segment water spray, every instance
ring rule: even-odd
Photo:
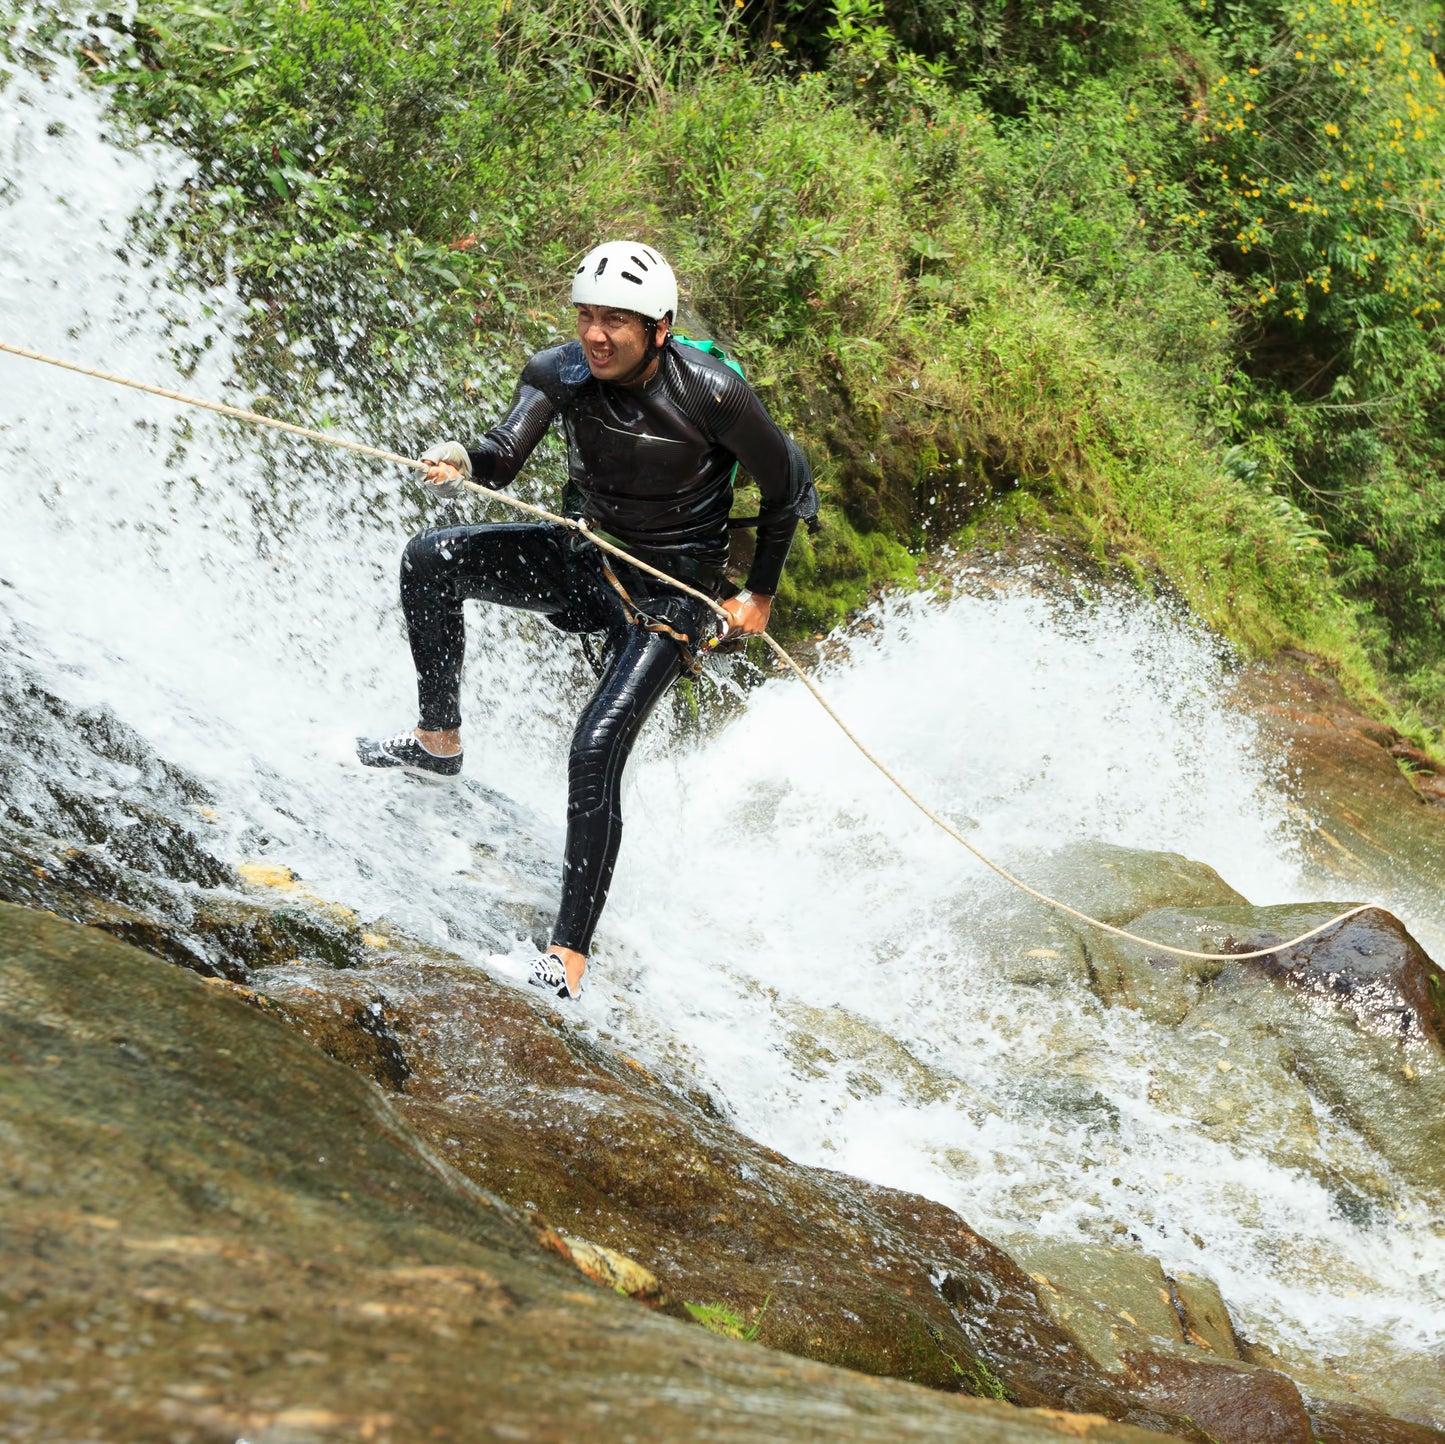
[[[923,801],[861,741],[791,655],[766,630],[758,635],[784,667],[793,672],[853,745],[919,812],[1007,883],[1036,900],[1105,933],[1175,957],[1205,961],[1245,961],[1287,952],[1363,913],[1378,909],[1378,904],[1360,904],[1295,937],[1267,948],[1224,954],[1188,950],[1149,939],[1093,917],[1028,885],[990,858]],[[427,471],[431,463],[252,411],[198,397],[68,361],[0,340],[2,352],[225,416],[250,425],[270,428],[416,471]],[[701,601],[727,625],[732,620],[716,600],[639,559],[593,531],[584,520],[564,516],[469,480],[460,482],[464,488],[520,512],[577,532],[601,549],[676,590]]]

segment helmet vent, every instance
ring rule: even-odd
[[[572,305],[612,307],[632,311],[655,322],[677,311],[678,295],[676,278],[664,257],[649,245],[634,239],[605,242],[586,254],[572,280],[570,298]]]

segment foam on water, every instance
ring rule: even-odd
[[[996,882],[868,769],[799,685],[773,684],[718,740],[652,760],[640,770],[633,809],[649,819],[633,836],[609,921],[628,989],[608,1020],[649,1058],[681,1046],[746,1129],[794,1157],[932,1195],[996,1237],[1023,1232],[1114,1243],[1119,1227],[1168,1264],[1213,1276],[1241,1317],[1303,1343],[1412,1335],[1422,1347],[1439,1346],[1444,1255],[1421,1200],[1412,1226],[1387,1231],[1343,1226],[1332,1194],[1315,1180],[1232,1150],[1150,1100],[1172,1038],[1134,1013],[1045,989],[1010,989],[975,942],[990,912],[1007,901]],[[831,699],[858,732],[982,849],[1025,873],[1037,849],[1086,838],[1206,860],[1253,902],[1267,904],[1316,897],[1300,873],[1284,803],[1252,750],[1252,725],[1218,701],[1227,681],[1208,639],[1136,601],[1103,603],[1070,617],[1035,595],[887,603],[874,633],[823,679]],[[868,1062],[812,1057],[797,1063],[795,1003],[833,1005],[973,1093],[974,1102],[923,1102],[871,1079]],[[685,901],[654,881],[706,846]]]
[[[581,1019],[636,1054],[688,1073],[719,1098],[742,1128],[789,1155],[934,1196],[986,1231],[1113,1240],[1116,1224],[1167,1263],[1212,1276],[1253,1335],[1320,1351],[1392,1336],[1426,1350],[1445,1343],[1445,1259],[1423,1203],[1393,1222],[1350,1224],[1319,1182],[1214,1142],[1152,1098],[1165,1031],[1085,997],[1036,989],[1025,1008],[976,943],[981,924],[1001,905],[1000,885],[869,770],[798,684],[777,680],[716,736],[679,742],[651,723],[627,786],[629,832]],[[215,846],[233,860],[270,855],[364,917],[386,916],[512,978],[530,946],[525,916],[554,906],[568,732],[586,680],[572,647],[532,620],[475,614],[466,689],[470,772],[516,802],[511,811],[473,793],[365,773],[351,761],[351,736],[408,722],[413,685],[395,598],[395,558],[420,513],[390,474],[247,435],[202,415],[180,422],[167,404],[0,355],[1,649],[23,650],[51,688],[77,703],[104,703],[214,790],[222,819]],[[888,603],[822,676],[831,699],[870,744],[985,851],[1021,868],[1065,842],[1092,839],[1200,858],[1256,904],[1312,897],[1291,844],[1287,811],[1242,719],[1220,702],[1224,671],[1208,637],[1135,599],[1068,610],[1023,591]],[[200,395],[245,401],[233,348],[246,314],[232,290],[180,284],[131,232],[136,211],[169,203],[193,170],[165,145],[117,143],[96,97],[59,61],[46,82],[18,71],[0,93],[0,336]],[[803,1057],[810,1009],[835,1005],[871,1064],[834,1050]],[[430,403],[423,385],[411,388],[409,423],[424,425]],[[1322,1116],[1325,1149],[1362,1147]],[[1402,908],[1411,927],[1440,937],[1442,919]]]

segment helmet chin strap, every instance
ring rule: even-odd
[[[648,338],[643,354],[637,366],[624,377],[616,379],[613,384],[625,386],[634,384],[642,378],[660,354],[661,348],[657,341],[657,330],[660,320],[651,320],[644,318],[647,322]],[[671,318],[670,313],[666,318],[670,322]]]

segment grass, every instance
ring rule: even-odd
[[[1003,1402],[1011,1402],[1006,1384],[990,1367],[984,1359],[972,1358],[967,1366],[961,1364],[957,1358],[944,1347],[942,1336],[932,1324],[924,1324],[937,1349],[949,1365],[959,1383],[960,1390],[973,1397],[991,1399]]]
[[[685,1308],[691,1317],[709,1331],[723,1337],[749,1342],[756,1341],[771,1298],[770,1294],[755,1312],[751,1324],[747,1323],[741,1314],[727,1305],[720,1303],[686,1303]]]

